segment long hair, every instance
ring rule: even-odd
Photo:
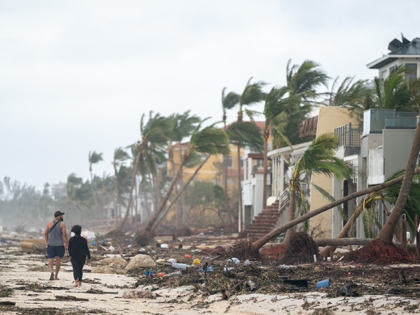
[[[71,232],[75,233],[76,236],[81,236],[81,232],[82,228],[80,225],[74,225],[71,230]]]

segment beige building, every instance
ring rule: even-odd
[[[348,110],[340,107],[321,107],[319,111],[316,137],[326,133],[334,133],[334,129],[341,126],[347,125],[350,123],[355,126],[357,126],[357,119],[350,117]],[[338,209],[334,208],[312,218],[310,222],[311,229],[318,226],[325,233],[325,237],[333,237],[333,229],[335,233],[337,229],[341,230],[341,216]],[[320,187],[336,198],[341,193],[342,187],[333,187],[333,178],[324,175],[312,174],[311,182]],[[322,206],[329,202],[322,194],[315,189],[311,189],[310,204],[310,209],[313,210]],[[333,227],[333,221],[335,224]]]

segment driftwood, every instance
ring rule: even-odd
[[[56,300],[63,301],[89,301],[89,299],[82,298],[78,298],[74,296],[69,296],[70,295],[66,296],[55,296]]]

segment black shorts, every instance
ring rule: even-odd
[[[48,258],[54,258],[58,256],[58,257],[63,258],[65,253],[65,249],[64,245],[60,246],[52,246],[48,245],[47,250]]]

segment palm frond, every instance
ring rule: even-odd
[[[228,126],[230,127],[226,130],[230,142],[241,147],[248,146],[254,151],[258,152],[262,152],[263,148],[263,141],[261,129],[253,122],[240,122],[240,121]]]

